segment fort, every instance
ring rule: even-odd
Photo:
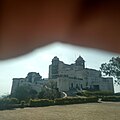
[[[28,73],[27,77],[25,78],[13,78],[12,88],[11,90],[11,94],[14,94],[15,90],[20,86],[28,86],[37,91],[38,92],[40,92],[43,87],[47,85],[47,83],[51,82],[51,81],[55,83],[56,87],[61,92],[71,92],[84,90],[89,89],[87,90],[99,91],[103,91],[114,92],[113,78],[111,77],[102,77],[101,73],[102,72],[94,69],[88,68],[85,67],[85,60],[80,56],[76,59],[75,63],[69,64],[65,64],[62,60],[61,62],[57,56],[55,56],[52,60],[51,66],[50,64],[49,67],[49,77],[46,79],[42,78],[39,73],[33,72]]]

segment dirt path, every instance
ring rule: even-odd
[[[80,104],[70,105],[56,106],[44,107],[32,108],[18,109],[14,110],[10,110],[0,111],[0,120],[120,120],[120,102],[118,103],[108,102],[104,102],[102,103],[98,103]]]

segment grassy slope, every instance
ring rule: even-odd
[[[98,103],[80,104],[73,105],[57,106],[44,107],[34,108],[29,108],[13,110],[0,111],[0,120],[119,120],[120,118],[120,102],[118,103]]]

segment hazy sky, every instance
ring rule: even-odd
[[[79,47],[69,45],[67,44],[55,43],[39,49],[37,49],[35,50],[29,54],[13,59],[4,61],[0,61],[0,95],[11,93],[10,92],[12,84],[12,78],[22,78],[26,77],[28,72],[39,72],[42,76],[43,78],[47,78],[49,69],[48,71],[49,66],[51,63],[52,58],[55,56],[59,57],[59,59],[65,63],[69,64],[74,63],[74,62],[80,54],[83,58],[84,58],[86,67],[91,68],[93,68],[99,70],[100,65],[105,62],[107,62],[114,56],[120,56],[120,54],[116,54],[98,50],[94,49]],[[116,86],[118,87],[115,87],[117,91],[120,90],[120,86]]]

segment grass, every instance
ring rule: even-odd
[[[120,120],[120,102],[112,103],[114,102],[107,102],[103,103],[98,103],[80,104],[69,105],[57,106],[42,107],[34,108],[28,108],[22,109],[10,110],[0,111],[0,120]]]

